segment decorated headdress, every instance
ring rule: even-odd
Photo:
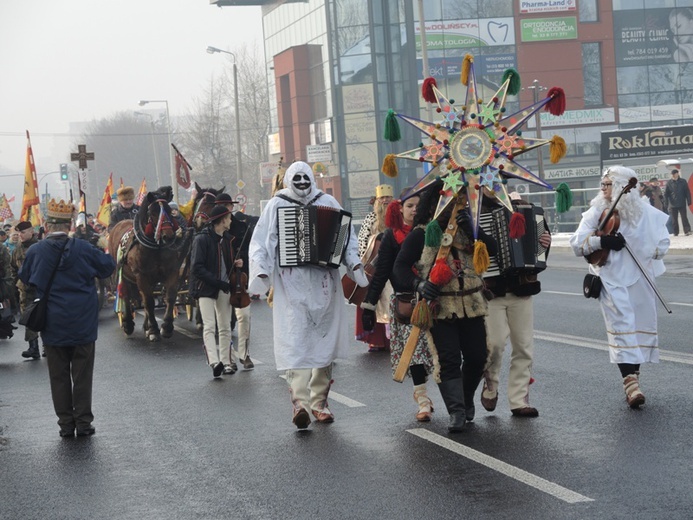
[[[46,220],[49,223],[70,223],[75,209],[73,204],[70,202],[66,202],[62,199],[58,202],[54,199],[50,199],[47,205]]]
[[[384,184],[382,185],[376,186],[375,190],[375,194],[376,198],[386,197],[384,196],[394,197],[394,193],[393,189],[391,185]]]
[[[439,179],[444,180],[434,218],[438,216],[460,193],[466,193],[472,215],[475,238],[478,232],[479,216],[484,187],[494,191],[498,201],[512,212],[513,208],[506,187],[508,180],[514,178],[533,183],[548,189],[554,188],[515,160],[518,155],[550,144],[550,160],[555,163],[565,156],[567,149],[565,141],[558,135],[550,139],[529,138],[522,135],[522,127],[537,112],[543,108],[557,117],[565,111],[565,92],[559,87],[549,88],[546,98],[513,114],[507,115],[505,106],[508,95],[516,95],[520,89],[520,78],[518,72],[512,68],[505,71],[501,85],[491,99],[485,102],[477,96],[477,84],[472,54],[467,54],[463,61],[461,81],[467,88],[464,104],[456,107],[454,99],[447,99],[438,88],[434,78],[425,78],[422,89],[423,100],[439,105],[436,110],[441,117],[439,122],[428,122],[390,110],[385,121],[384,138],[392,142],[400,140],[398,118],[412,125],[428,136],[428,141],[411,150],[386,156],[382,168],[383,173],[391,177],[398,176],[396,158],[430,163],[435,167],[420,179],[412,189],[412,193],[419,192]],[[572,198],[567,184],[562,184],[556,191],[557,210],[563,212],[570,208]],[[512,217],[522,218],[517,214]]]

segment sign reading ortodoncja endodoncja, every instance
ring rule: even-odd
[[[397,117],[416,127],[428,137],[428,141],[409,151],[385,156],[382,172],[391,177],[397,176],[396,158],[430,163],[435,167],[420,179],[404,198],[419,192],[438,180],[444,181],[434,219],[460,194],[466,194],[473,221],[475,238],[478,232],[478,219],[485,188],[493,191],[498,201],[513,212],[506,186],[509,178],[516,178],[550,189],[554,188],[515,160],[520,154],[550,144],[550,159],[553,164],[558,162],[566,155],[566,143],[559,135],[547,140],[522,136],[522,128],[535,113],[543,108],[557,117],[565,111],[565,95],[563,89],[555,87],[548,90],[546,98],[507,116],[505,107],[507,96],[515,96],[520,91],[520,75],[512,67],[504,72],[501,86],[487,103],[477,96],[477,85],[472,54],[464,57],[461,75],[462,84],[467,87],[464,104],[456,106],[454,99],[447,99],[438,89],[434,78],[425,78],[421,92],[425,101],[437,104],[441,122],[428,122],[390,110],[385,121],[384,138],[392,142],[400,140],[400,134]],[[572,195],[568,186],[563,183],[556,190],[556,209],[560,212],[567,211],[572,203]]]

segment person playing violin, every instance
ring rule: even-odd
[[[632,408],[637,408],[646,402],[639,385],[640,364],[645,363],[657,363],[659,359],[657,324],[656,294],[626,247],[636,256],[650,280],[666,271],[662,259],[669,249],[670,241],[666,227],[667,215],[643,200],[636,189],[629,190],[629,186],[635,186],[630,180],[637,176],[633,170],[622,166],[614,166],[606,169],[601,180],[600,193],[592,200],[590,209],[583,214],[578,228],[569,241],[576,256],[589,256],[602,249],[609,253],[603,266],[590,264],[590,272],[601,277],[602,287],[599,299],[607,331],[607,338],[611,363],[617,364],[621,373],[627,403]],[[608,234],[596,233],[604,216],[608,214],[614,201],[618,201],[613,215],[604,227]]]

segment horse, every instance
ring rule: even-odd
[[[199,232],[205,225],[214,206],[216,196],[224,192],[225,190],[225,185],[221,189],[207,188],[202,188],[195,182],[196,197],[194,198],[193,212],[189,221],[190,225],[194,226],[196,232]]]
[[[109,251],[117,262],[118,292],[117,306],[122,327],[126,335],[131,335],[134,331],[133,308],[141,300],[145,311],[144,331],[149,340],[153,342],[171,336],[173,332],[173,313],[177,295],[181,264],[189,253],[192,240],[192,229],[182,230],[171,216],[169,203],[172,199],[172,191],[170,187],[164,187],[154,192],[149,192],[143,202],[139,212],[134,220],[125,220],[116,224],[109,234]],[[160,332],[154,312],[155,299],[154,288],[158,283],[162,283],[166,307]]]

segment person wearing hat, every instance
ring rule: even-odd
[[[47,305],[46,325],[41,334],[46,354],[52,398],[60,429],[60,437],[86,436],[94,434],[92,403],[93,372],[95,356],[95,343],[98,333],[98,310],[95,278],[103,279],[109,277],[115,269],[115,262],[112,257],[84,241],[67,237],[71,227],[74,208],[71,203],[52,199],[47,204],[46,221],[47,237],[27,250],[25,259],[19,272],[19,278],[25,285],[35,287],[37,297],[46,299]]]
[[[598,275],[602,283],[599,299],[607,331],[607,342],[611,363],[617,364],[621,374],[627,403],[632,408],[637,408],[646,402],[639,384],[640,367],[642,363],[657,363],[659,359],[656,294],[628,250],[634,254],[651,280],[664,273],[665,269],[662,259],[669,249],[670,241],[666,226],[667,216],[643,200],[635,189],[623,194],[617,205],[620,222],[617,234],[600,236],[595,233],[599,225],[602,213],[610,208],[612,202],[636,174],[632,169],[620,166],[606,168],[601,180],[601,192],[590,202],[591,208],[582,215],[582,219],[577,230],[570,240],[571,247],[577,256],[588,256],[599,250],[608,250],[606,262],[602,267],[589,265],[590,274]],[[630,250],[623,249],[627,243]]]
[[[376,187],[373,202],[373,210],[364,219],[358,234],[358,250],[359,256],[364,264],[367,259],[365,257],[367,252],[372,256],[378,253],[373,250],[377,239],[381,238],[386,229],[385,218],[388,205],[393,201],[393,190],[392,186],[384,184]],[[368,352],[376,352],[389,351],[390,344],[386,327],[390,318],[382,314],[372,331],[364,331],[362,325],[362,309],[358,306],[356,313],[355,338],[368,345]],[[392,292],[391,287],[387,285],[381,296],[383,302],[389,302],[389,298]],[[385,304],[384,309],[389,308],[389,304]]]
[[[21,221],[14,227],[19,236],[19,242],[12,253],[11,262],[12,272],[18,291],[20,312],[24,311],[27,305],[33,302],[36,297],[34,288],[26,285],[18,278],[18,274],[25,259],[28,249],[39,242],[38,238],[36,237],[32,223],[27,221]],[[22,357],[36,360],[40,359],[41,355],[39,351],[38,338],[38,334],[30,329],[25,327],[25,339],[29,344],[29,348],[21,353]]]
[[[108,227],[109,231],[119,222],[123,220],[134,219],[136,214],[139,212],[140,206],[134,203],[135,195],[134,187],[129,186],[125,186],[117,189],[117,205],[111,209],[110,222]]]
[[[234,261],[234,254],[230,238],[226,233],[231,223],[231,211],[219,204],[212,209],[206,226],[194,238],[191,255],[191,272],[189,286],[189,294],[197,300],[203,322],[203,332],[204,346],[208,364],[212,369],[214,379],[224,374],[230,375],[236,372],[232,365],[230,354],[232,338],[231,333],[231,306],[229,298],[231,287],[229,282],[231,269],[234,264],[239,267],[243,264],[240,259]],[[215,330],[218,330],[218,343],[215,338]]]
[[[683,226],[683,231],[686,236],[691,235],[691,227],[687,217],[688,207],[691,203],[691,194],[687,182],[681,178],[679,170],[675,168],[671,170],[671,179],[667,181],[664,193],[664,199],[670,216],[673,229],[673,235],[678,237],[679,231],[679,215]]]
[[[180,229],[183,230],[187,228],[187,222],[185,218],[180,212],[178,204],[174,201],[169,202],[169,207],[171,211],[171,216],[175,219],[178,224]]]
[[[215,206],[221,205],[232,212],[231,224],[228,232],[237,257],[242,260],[242,270],[248,277],[249,271],[248,250],[254,227],[249,224],[242,212],[233,213],[234,205],[239,202],[233,199],[228,193],[221,193],[215,197]],[[249,355],[250,321],[250,305],[243,308],[233,308],[232,321],[232,329],[234,317],[238,327],[238,340],[236,349],[231,348],[231,360],[232,368],[237,367],[235,360],[237,359],[242,363],[244,370],[249,370],[255,367]]]

